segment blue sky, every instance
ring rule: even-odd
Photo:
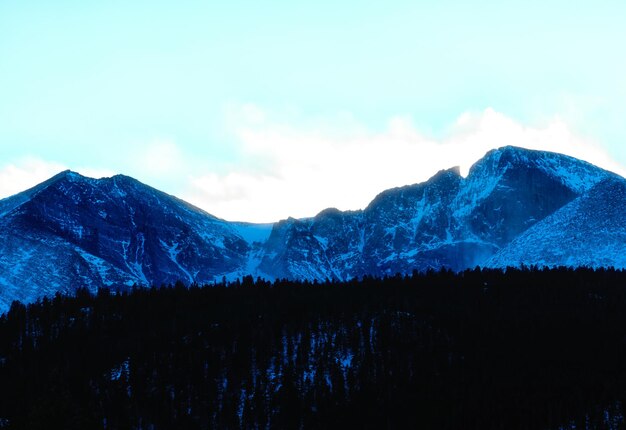
[[[569,2],[461,2],[445,1],[325,2],[77,1],[0,1],[0,196],[7,196],[43,179],[63,167],[93,176],[124,173],[188,200],[223,218],[266,222],[289,216],[311,216],[328,205],[350,210],[362,207],[382,189],[423,180],[439,170],[459,163],[466,168],[490,147],[511,144],[570,153],[623,174],[626,163],[626,61],[623,44],[626,39],[626,5],[623,1]]]

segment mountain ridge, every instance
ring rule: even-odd
[[[489,152],[471,167],[467,176],[462,177],[458,168],[443,169],[424,182],[383,190],[364,209],[349,211],[326,208],[311,218],[281,220],[275,223],[261,224],[225,221],[178,198],[144,184],[129,176],[117,175],[110,178],[92,179],[67,170],[23,192],[0,201],[0,309],[6,309],[13,299],[31,301],[58,291],[67,292],[81,286],[94,290],[103,287],[123,289],[135,284],[209,283],[251,275],[274,279],[332,279],[345,280],[366,275],[381,276],[446,267],[456,271],[479,266],[501,267],[537,263],[542,258],[521,248],[531,243],[540,249],[538,236],[543,222],[554,230],[560,225],[550,218],[581,198],[619,207],[611,213],[617,225],[626,231],[626,220],[616,215],[622,207],[607,200],[611,195],[597,184],[626,184],[624,178],[580,160],[560,154],[506,146]],[[606,229],[613,246],[604,252],[616,252],[623,248],[621,237]],[[620,257],[602,256],[602,264],[626,264]],[[589,204],[583,204],[572,218],[581,217],[580,211],[590,211]],[[564,258],[549,260],[554,264],[578,261]]]

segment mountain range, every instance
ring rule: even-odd
[[[366,275],[381,276],[444,268],[458,271],[477,266],[501,268],[524,265],[557,266],[626,267],[626,179],[586,162],[564,155],[509,146],[490,151],[472,166],[466,178],[461,176],[458,168],[440,171],[426,182],[382,191],[364,210],[342,211],[327,208],[312,218],[283,220],[272,224],[255,224],[225,221],[187,203],[124,175],[98,179],[87,178],[68,170],[20,194],[0,200],[0,311],[6,310],[14,299],[27,302],[59,292],[70,293],[79,287],[123,289],[135,285],[210,283],[250,276],[272,279],[345,280]]]

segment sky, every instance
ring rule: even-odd
[[[463,173],[488,150],[509,144],[570,154],[625,176],[626,172],[626,59],[626,3],[622,1],[383,1],[139,1],[1,0],[0,5],[0,198],[10,196],[68,168],[94,178],[122,173],[188,201],[226,220],[269,222],[289,217],[309,217],[330,206],[344,210],[364,208],[383,189],[424,181],[439,170],[459,165]]]

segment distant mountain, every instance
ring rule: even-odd
[[[491,152],[472,166],[466,179],[461,177],[457,169],[441,171],[424,183],[388,190],[378,195],[364,211],[344,212],[325,210],[312,219],[282,221],[275,226],[265,247],[266,253],[259,267],[266,272],[289,278],[333,278],[346,279],[367,274],[379,276],[445,267],[460,270],[486,264],[502,267],[523,263],[530,264],[540,261],[540,255],[524,261],[491,258],[534,225],[581,196],[594,193],[595,185],[608,180],[623,184],[625,179],[580,160],[559,154],[511,147],[505,147]],[[621,257],[608,254],[603,261],[608,265],[620,263]],[[620,226],[626,230],[626,222]]]
[[[0,306],[6,307],[14,299],[29,301],[43,295],[50,295],[57,291],[67,292],[81,286],[94,290],[103,286],[122,288],[137,284],[175,283],[178,279],[188,284],[195,280],[206,282],[245,268],[251,245],[242,237],[237,224],[231,224],[210,215],[182,201],[125,176],[94,180],[66,171],[32,189],[0,202]]]
[[[527,150],[510,146],[491,151],[471,168],[467,178],[460,177],[458,169],[442,170],[426,182],[383,191],[364,210],[343,212],[328,208],[311,219],[290,219],[263,225],[227,222],[162,192],[122,175],[96,180],[66,171],[31,189],[0,201],[0,309],[6,309],[12,300],[33,301],[39,297],[86,287],[94,291],[101,287],[126,288],[134,284],[205,283],[251,275],[268,278],[313,279],[348,279],[366,275],[381,276],[444,267],[459,271],[477,265],[499,267],[525,264],[607,266],[626,267],[626,221],[625,210],[626,180],[583,161],[555,153]]]

